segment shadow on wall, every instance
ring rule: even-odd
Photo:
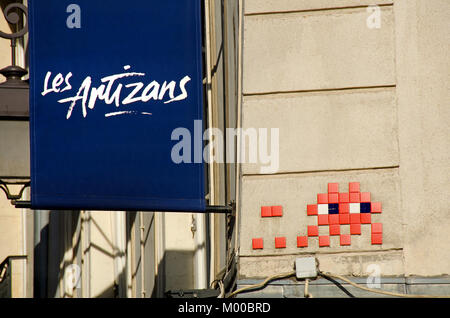
[[[80,260],[77,256],[81,255],[81,236],[77,234],[77,227],[79,227],[80,213],[79,211],[51,211],[49,217],[49,226],[48,259],[48,285],[47,289],[49,297],[58,297],[58,295],[62,295],[66,296],[65,290],[61,291],[61,286],[60,282],[64,279],[65,270],[69,265],[76,264],[81,268],[81,264]],[[65,253],[71,249],[72,249],[70,259],[65,260]]]
[[[117,295],[119,294],[118,287],[116,284],[112,284],[114,285],[109,286],[103,291],[94,297],[97,298],[116,298],[120,297]],[[119,274],[119,280],[126,279],[126,273],[123,272]]]
[[[151,277],[147,274],[145,284],[147,287],[148,293],[146,293],[146,297],[157,298],[166,297],[165,293],[168,291],[178,290],[193,289],[194,284],[193,275],[193,252],[180,250],[170,250],[165,252],[164,257],[158,265],[158,275]],[[117,297],[117,285],[112,285],[99,294],[94,298],[113,298]],[[120,274],[120,279],[124,279],[124,273]],[[159,294],[158,290],[163,290],[164,294]],[[138,294],[136,297],[140,298],[142,296]],[[161,283],[161,287],[157,285]]]
[[[194,288],[194,266],[193,262],[194,258],[194,252],[185,250],[168,250],[164,252],[164,257],[162,261],[159,265],[159,268],[164,266],[164,293],[171,290],[192,289]]]
[[[80,211],[52,211],[48,212],[40,211],[35,211],[36,214],[48,214],[48,222],[40,231],[37,235],[34,250],[34,298],[41,298],[66,297],[73,297],[65,292],[67,291],[60,288],[65,288],[65,284],[62,284],[66,269],[72,265],[77,265],[80,270],[82,270],[81,255],[89,249],[95,249],[113,259],[115,255],[99,247],[94,244],[90,244],[86,251],[82,250],[80,230],[81,224]],[[112,276],[110,285],[97,296],[101,298],[111,298],[118,297],[119,290]],[[76,297],[81,297],[81,289],[76,289]],[[125,279],[126,273],[119,273],[119,279]]]
[[[80,211],[51,211],[48,216],[48,224],[42,227],[36,237],[37,241],[34,250],[34,298],[48,298],[66,296],[65,291],[60,289],[65,287],[61,283],[66,267],[75,264],[82,268],[81,260],[82,248],[80,230]],[[193,289],[195,285],[194,274],[194,250],[166,250],[160,262],[156,265],[155,254],[154,224],[149,214],[145,225],[149,230],[144,236],[143,241],[145,248],[144,277],[142,277],[141,254],[136,254],[135,267],[132,271],[133,283],[136,297],[165,297],[165,293],[170,290],[178,290]],[[119,290],[117,282],[126,282],[126,271],[120,273],[116,282],[111,276],[111,280],[102,291],[91,296],[97,298],[107,298],[126,297],[126,290]],[[88,249],[94,249],[112,258],[113,254],[91,243]],[[127,221],[130,228],[137,221],[131,212]],[[140,249],[140,239],[136,236],[136,253]],[[131,240],[131,232],[127,231],[127,240]],[[81,290],[77,290],[77,297],[81,297]],[[144,281],[144,290],[140,287]],[[66,255],[71,248],[70,255]]]
[[[193,275],[193,252],[180,250],[170,250],[165,252],[163,259],[158,265],[158,272],[159,274],[153,277],[153,284],[149,284],[154,287],[150,293],[145,297],[157,298],[166,297],[165,293],[168,291],[179,290],[193,289],[194,284]],[[117,286],[112,285],[96,296],[95,298],[112,298],[117,297]],[[161,290],[164,290],[164,295],[158,295],[158,284],[162,284]],[[125,274],[121,273],[122,279]]]
[[[48,218],[48,224],[41,229],[39,235],[39,242],[35,245],[34,252],[34,269],[35,273],[34,278],[34,297],[40,298],[55,297],[65,293],[60,291],[61,285],[60,283],[63,278],[64,270],[70,265],[75,264],[81,267],[81,263],[77,263],[82,252],[81,241],[81,235],[76,236],[79,227],[80,211],[50,211]],[[64,260],[67,249],[72,249],[71,260]],[[34,213],[43,213],[37,211]]]
[[[48,271],[47,267],[48,257],[48,245],[47,247],[48,239],[49,225],[47,225],[39,232],[39,242],[34,248],[34,298],[47,298],[47,291]]]

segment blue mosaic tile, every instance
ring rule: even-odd
[[[368,203],[360,203],[360,212],[363,213],[370,213],[371,211],[371,204],[370,202]]]
[[[338,214],[339,212],[339,204],[328,204],[328,208],[329,214]],[[370,204],[369,206],[369,212],[370,210]]]

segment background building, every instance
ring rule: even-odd
[[[232,255],[226,254],[232,241],[227,239],[229,219],[223,214],[81,211],[31,211],[14,207],[1,191],[0,202],[0,260],[11,261],[12,278],[10,283],[0,283],[12,297],[164,297],[166,292],[172,290],[207,289],[220,273],[224,274]],[[205,78],[205,102],[210,122],[223,130],[227,125],[236,125],[237,81],[237,44],[239,28],[238,2],[207,1],[203,4],[204,68],[210,70]],[[9,182],[16,181],[8,177],[29,177],[29,131],[27,118],[10,115],[11,105],[3,98],[0,119],[0,179]],[[210,165],[208,197],[210,205],[224,205],[234,197],[235,170],[233,165],[218,164]],[[27,34],[24,39],[18,39],[15,55],[17,64],[27,69]],[[10,40],[0,38],[0,69],[11,64]],[[10,34],[23,26],[22,19],[17,25],[8,24],[3,14],[0,14],[0,25],[2,32]],[[8,185],[11,193],[18,193],[22,186]],[[1,0],[2,12],[9,4],[19,2]],[[23,199],[29,198],[27,187]]]
[[[205,97],[209,126],[220,128],[279,128],[279,170],[274,173],[260,173],[265,162],[236,164],[210,164],[207,195],[211,205],[225,205],[235,201],[236,212],[229,214],[205,214],[146,212],[33,211],[15,208],[0,192],[0,262],[11,255],[11,297],[158,297],[179,295],[175,290],[210,289],[219,292],[222,280],[227,292],[257,283],[270,276],[292,271],[297,257],[316,256],[321,271],[344,276],[365,286],[368,278],[380,278],[381,289],[408,294],[450,294],[449,207],[450,174],[449,87],[450,80],[449,39],[450,3],[446,0],[322,0],[205,0],[204,5],[204,35]],[[379,211],[369,205],[370,221],[359,225],[361,234],[351,235],[350,224],[339,224],[339,235],[330,235],[330,225],[317,226],[318,236],[328,237],[330,244],[319,244],[319,237],[308,235],[308,227],[318,225],[318,194],[327,194],[325,204],[336,204],[328,183],[339,184],[338,193],[350,193],[349,183],[359,183],[358,199],[370,192],[370,203],[382,203]],[[3,107],[0,116],[0,179],[13,176],[29,177],[28,122],[22,118],[12,118]],[[244,297],[304,297],[305,280],[283,279],[257,291],[239,294]],[[320,278],[310,282],[310,292],[316,297],[374,296],[343,283],[347,293],[330,280]],[[10,40],[0,38],[0,68],[11,64]],[[15,51],[17,64],[27,68],[27,39],[26,35]],[[0,31],[11,33],[21,26],[9,25],[0,14]],[[283,213],[267,218],[263,213],[281,210],[266,208],[280,206]],[[382,224],[381,233],[372,231],[371,223]],[[250,151],[245,134],[241,140],[246,154]],[[0,0],[2,10],[13,1]],[[341,235],[352,240],[348,244],[341,242]],[[324,214],[330,223],[330,209]],[[254,239],[264,246],[253,245]]]

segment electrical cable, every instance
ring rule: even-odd
[[[387,295],[396,297],[415,298],[450,298],[450,296],[446,295],[447,296],[437,295],[429,295],[409,294],[405,294],[385,291],[383,290],[374,289],[362,286],[356,283],[355,283],[348,279],[339,275],[321,272],[319,272],[319,275],[324,277],[327,278],[333,278],[341,280],[357,288],[370,292]]]
[[[220,289],[220,293],[218,297],[216,298],[224,298],[225,296],[225,289],[224,285],[222,281],[218,281],[218,284]]]
[[[370,292],[396,297],[413,298],[450,298],[450,296],[446,295],[429,295],[409,294],[405,294],[369,288],[355,283],[348,279],[342,276],[334,274],[319,271],[317,275],[327,278],[338,279],[343,281],[349,284],[354,287]],[[292,271],[293,272],[279,274],[271,276],[267,278],[260,283],[252,285],[246,286],[231,293],[226,297],[228,298],[232,297],[240,293],[246,292],[257,289],[264,288],[271,281],[290,277],[295,276],[296,272]],[[307,279],[305,283],[305,298],[312,298],[312,296],[309,292],[309,280]]]
[[[235,296],[236,294],[252,290],[254,289],[258,289],[264,287],[271,281],[279,279],[287,278],[296,275],[296,271],[292,271],[292,272],[274,275],[267,278],[262,282],[260,283],[244,287],[235,291],[231,293],[227,296],[229,298]]]
[[[310,292],[309,294],[309,279],[306,279],[305,281],[304,296],[306,298],[313,298],[313,296]]]

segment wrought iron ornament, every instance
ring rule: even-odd
[[[8,23],[12,24],[16,24],[19,22],[20,18],[18,14],[14,11],[11,10],[15,9],[18,9],[22,11],[25,16],[26,20],[25,19],[26,22],[28,18],[28,12],[27,7],[22,4],[18,3],[11,3],[13,4],[9,4],[4,10],[3,13],[5,18]],[[27,33],[28,29],[27,21],[26,23],[25,21],[25,24],[23,28],[15,33],[9,34],[0,31],[0,37],[8,39],[15,39],[19,38],[23,36]]]
[[[3,12],[5,18],[8,23],[17,25],[20,20],[20,15],[13,9],[19,9],[23,14],[25,18],[24,26],[16,32],[10,34],[0,31],[0,37],[11,40],[11,55],[12,65],[0,70],[0,73],[7,78],[7,84],[14,85],[12,84],[19,85],[24,83],[21,83],[21,78],[28,73],[25,69],[16,65],[16,40],[24,36],[28,31],[28,12],[27,7],[22,4],[18,3],[14,3],[7,5]]]

